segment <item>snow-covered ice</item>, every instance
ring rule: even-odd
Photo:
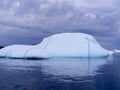
[[[42,58],[59,57],[105,57],[109,56],[110,52],[110,51],[107,50],[100,46],[100,44],[96,41],[94,37],[90,35],[82,33],[63,33],[59,34],[56,34],[51,36],[44,39],[43,40],[40,44],[34,45],[13,45],[5,47],[0,50],[0,57],[4,57],[19,58]]]

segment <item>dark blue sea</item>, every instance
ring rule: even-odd
[[[118,54],[117,54],[107,58],[58,58],[44,59],[36,60],[28,59],[30,60],[24,59],[16,59],[0,58],[0,90],[120,90],[120,55]]]

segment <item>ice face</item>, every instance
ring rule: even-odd
[[[97,42],[93,36],[87,34],[79,33],[63,33],[59,34],[53,35],[44,39],[43,40],[40,44],[32,46],[28,45],[14,45],[6,47],[0,50],[0,56],[3,57],[20,58],[41,58],[58,57],[107,57],[109,55],[109,51],[101,47],[98,42]]]

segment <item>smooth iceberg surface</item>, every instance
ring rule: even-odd
[[[4,48],[0,49],[0,57],[4,57],[17,58],[42,58],[59,57],[105,57],[109,56],[110,53],[111,52],[101,47],[98,42],[97,42],[93,36],[87,34],[81,33],[62,33],[60,34],[56,34],[51,36],[44,39],[43,40],[40,44],[34,45],[14,45],[8,46]]]

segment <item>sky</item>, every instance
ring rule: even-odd
[[[85,33],[93,35],[102,46],[103,47],[110,50],[115,49],[120,49],[120,45],[119,47],[120,41],[120,13],[120,9],[119,4],[120,6],[120,0],[0,0],[0,46],[5,46],[15,44],[35,44],[40,43],[43,38],[57,33],[74,32]]]

